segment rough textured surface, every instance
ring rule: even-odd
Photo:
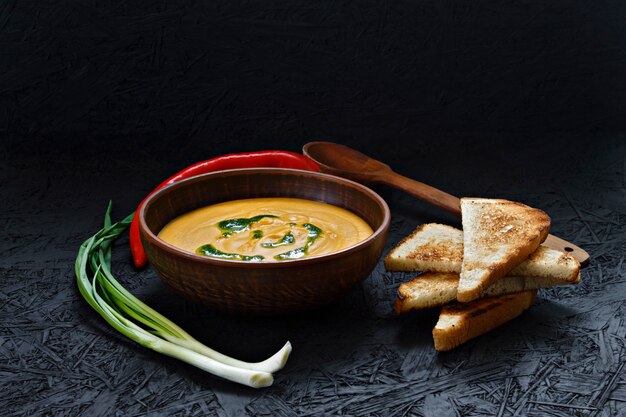
[[[591,252],[591,265],[582,270],[582,282],[576,286],[541,290],[535,306],[510,323],[447,354],[435,354],[431,333],[437,318],[437,311],[414,312],[397,318],[392,311],[397,286],[414,274],[385,272],[381,259],[374,273],[340,303],[312,314],[270,319],[245,319],[217,314],[188,303],[170,292],[150,269],[134,272],[125,240],[114,248],[114,272],[133,293],[170,317],[208,345],[247,360],[257,360],[271,354],[288,339],[294,344],[294,354],[271,389],[255,391],[224,382],[179,362],[158,355],[122,338],[91,310],[77,292],[72,263],[81,242],[99,228],[108,199],[113,199],[117,219],[129,213],[144,193],[182,164],[167,153],[137,145],[93,141],[84,146],[67,147],[35,140],[24,140],[34,150],[26,154],[18,145],[3,155],[1,214],[6,238],[1,243],[0,406],[11,416],[54,415],[334,415],[440,415],[450,409],[462,415],[500,414],[505,415],[614,415],[626,405],[625,339],[626,243],[625,180],[626,136],[603,140],[585,136],[558,138],[542,137],[547,153],[537,160],[536,175],[515,161],[490,163],[494,154],[506,150],[512,143],[453,140],[426,142],[411,150],[415,158],[447,151],[449,167],[442,167],[436,157],[424,158],[418,171],[402,151],[390,159],[381,146],[379,154],[408,175],[430,181],[458,194],[501,196],[544,208],[553,218],[553,233],[572,241]],[[387,251],[422,222],[436,221],[459,226],[453,219],[394,189],[376,187],[392,209],[392,226]],[[474,178],[470,185],[458,180],[462,174]],[[508,137],[512,140],[538,142],[538,138]],[[213,156],[209,144],[197,153]],[[258,142],[239,146],[254,149],[263,145]],[[267,147],[289,147],[286,143],[272,142]]]
[[[625,97],[626,4],[622,1],[582,2],[560,1],[404,2],[226,2],[18,1],[0,1],[0,162],[0,411],[6,416],[83,416],[398,415],[512,415],[601,416],[620,415],[626,404],[625,339],[626,248]],[[539,291],[536,305],[512,322],[447,354],[435,354],[431,334],[438,312],[425,310],[397,318],[392,311],[397,286],[413,274],[386,273],[381,262],[371,276],[341,303],[312,314],[272,319],[243,319],[213,313],[174,296],[150,270],[134,272],[124,240],[114,248],[114,272],[133,293],[173,319],[208,345],[244,359],[257,360],[277,350],[288,338],[294,344],[294,355],[271,389],[256,391],[235,386],[131,343],[109,328],[81,298],[74,283],[73,262],[79,244],[99,228],[109,199],[114,200],[114,218],[126,216],[149,190],[182,166],[222,153],[267,148],[298,150],[308,140],[331,140],[350,145],[393,166],[399,172],[457,195],[506,198],[542,208],[553,218],[552,232],[589,250],[592,259],[578,286]],[[387,250],[425,221],[459,225],[453,218],[400,192],[376,186],[393,211]]]

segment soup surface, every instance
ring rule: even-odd
[[[331,253],[352,246],[370,236],[373,232],[370,226],[361,218],[348,210],[328,204],[304,199],[286,198],[258,198],[252,199],[236,200],[204,207],[182,215],[168,223],[157,236],[166,242],[181,249],[198,254],[223,259],[263,262],[289,260]]]

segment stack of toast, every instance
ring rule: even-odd
[[[549,234],[550,218],[542,211],[519,203],[498,199],[462,198],[461,203],[463,231],[442,224],[424,224],[399,243],[386,257],[384,262],[386,270],[409,272],[424,271],[422,274],[400,285],[394,307],[398,314],[426,308],[442,307],[439,319],[433,331],[435,349],[439,351],[450,350],[471,339],[487,332],[518,316],[533,304],[537,289],[578,283],[580,279],[580,266],[577,260],[567,253],[540,246]]]

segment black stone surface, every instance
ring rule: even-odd
[[[19,1],[0,2],[0,285],[0,414],[10,416],[304,415],[407,416],[488,415],[625,416],[626,403],[626,116],[625,3],[621,2],[414,2],[135,2]],[[73,264],[80,243],[100,228],[107,202],[113,200],[116,220],[132,212],[141,198],[163,179],[186,165],[224,153],[273,148],[295,150],[311,139],[345,143],[387,163],[401,173],[455,194],[507,198],[542,208],[553,218],[552,232],[586,249],[592,256],[578,286],[541,290],[536,305],[517,319],[446,354],[435,353],[431,335],[437,310],[394,316],[391,305],[398,285],[413,274],[387,273],[380,262],[375,271],[340,303],[316,312],[280,318],[245,318],[226,316],[186,302],[166,289],[151,269],[133,271],[125,237],[114,246],[114,273],[129,290],[211,347],[249,361],[263,359],[290,339],[295,349],[271,389],[255,390],[237,386],[131,343],[109,327],[84,301],[76,288]],[[422,222],[458,223],[453,218],[398,191],[378,185],[393,214],[387,250]]]

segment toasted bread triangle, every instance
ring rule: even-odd
[[[434,344],[437,351],[448,351],[471,339],[483,334],[511,320],[533,305],[537,290],[531,290],[497,297],[479,299],[466,304],[453,304],[443,307],[433,333]]]
[[[487,286],[505,275],[535,251],[548,235],[550,227],[550,219],[545,212],[519,203],[499,199],[461,198],[461,204],[464,239],[463,259],[457,295],[459,301],[466,302],[479,298]]]
[[[460,273],[463,259],[463,232],[450,226],[432,223],[421,225],[389,252],[384,261],[385,268],[389,271],[402,271],[407,272],[424,271]],[[567,283],[575,280],[579,274],[580,265],[576,259],[569,254],[543,246],[539,246],[536,251],[507,274],[506,276],[547,278]]]
[[[402,271],[406,272],[425,271],[454,272],[460,273],[463,255],[463,232],[449,225],[430,223],[418,226],[412,233],[397,244],[384,259],[384,266],[389,271]]]
[[[395,310],[398,315],[410,311],[436,307],[445,305],[456,300],[459,280],[459,274],[442,272],[426,272],[400,285],[397,294],[394,304]],[[512,276],[508,275],[496,281],[485,289],[484,295],[488,297],[504,295],[534,289],[547,288],[556,286],[577,284],[580,280],[580,273],[575,276],[565,278],[526,276]]]

